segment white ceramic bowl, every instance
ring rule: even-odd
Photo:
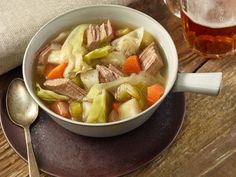
[[[164,28],[159,23],[149,16],[141,12],[127,7],[115,5],[99,5],[95,6],[89,6],[80,8],[66,13],[55,18],[42,27],[33,37],[28,46],[25,53],[23,63],[23,75],[26,86],[30,94],[40,107],[50,115],[58,124],[75,133],[82,135],[94,137],[107,137],[122,134],[136,128],[145,122],[153,113],[155,111],[166,96],[171,90],[176,80],[178,65],[178,58],[175,46],[170,36]],[[33,90],[32,73],[36,53],[39,49],[49,38],[58,33],[63,29],[89,21],[99,19],[108,19],[122,22],[137,27],[144,27],[146,31],[152,34],[154,38],[158,41],[165,54],[167,60],[168,74],[168,79],[164,94],[159,101],[149,108],[136,116],[128,119],[116,122],[95,124],[72,121],[56,114],[45,106],[39,98],[38,98]],[[182,83],[179,91],[186,89],[185,84],[181,76]]]

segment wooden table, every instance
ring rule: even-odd
[[[219,96],[213,97],[196,94],[186,94],[187,107],[185,121],[181,131],[173,145],[157,159],[146,166],[126,176],[129,177],[140,177],[144,176],[153,177],[195,177],[199,176],[208,177],[236,177],[236,61],[235,56],[228,57],[224,59],[214,60],[207,60],[190,51],[182,35],[181,21],[169,12],[161,0],[141,0],[129,6],[146,13],[153,17],[165,27],[172,37],[176,45],[179,56],[179,72],[205,72],[222,71],[224,74],[224,86]],[[0,128],[0,177],[23,177],[28,176],[28,170],[27,165],[14,151],[9,145]],[[45,173],[40,176],[48,176]],[[7,75],[0,77],[7,77]],[[0,90],[2,83],[0,83]]]

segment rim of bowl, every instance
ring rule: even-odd
[[[28,44],[24,54],[22,67],[23,79],[25,83],[27,89],[30,94],[36,103],[45,111],[50,115],[67,122],[67,123],[74,124],[82,126],[94,127],[98,127],[111,126],[128,122],[140,117],[155,107],[162,102],[169,93],[175,82],[177,76],[178,66],[178,56],[176,48],[174,43],[170,35],[162,25],[153,18],[150,16],[142,12],[132,8],[121,5],[107,4],[101,4],[97,5],[90,5],[82,6],[78,8],[71,10],[68,11],[59,15],[58,15],[47,22],[35,33]],[[167,91],[166,88],[163,96],[154,104],[138,114],[138,115],[125,119],[113,122],[101,123],[90,123],[75,121],[74,120],[65,118],[55,113],[45,106],[42,102],[35,94],[33,90],[29,88],[28,82],[30,82],[26,80],[26,75],[25,71],[26,59],[28,51],[33,43],[36,37],[41,31],[41,30],[45,28],[56,20],[64,16],[79,10],[84,9],[91,8],[95,8],[93,7],[100,8],[98,7],[107,8],[111,7],[114,8],[122,8],[126,10],[130,11],[135,14],[135,13],[144,16],[153,22],[159,27],[157,28],[162,28],[163,32],[167,38],[168,42],[173,46],[173,55],[175,55],[176,60],[172,60],[173,65],[174,64],[175,68],[171,68],[175,70],[174,73],[176,73],[172,80],[166,79],[168,80],[166,81],[171,83],[170,87]]]

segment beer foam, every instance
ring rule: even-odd
[[[191,20],[198,24],[212,28],[222,28],[234,26],[236,25],[236,3],[232,1],[235,1],[233,0],[207,0],[209,1],[203,0],[194,1],[189,0],[187,10],[188,8],[188,13],[184,12]]]

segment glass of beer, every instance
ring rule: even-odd
[[[187,41],[192,49],[198,53],[208,58],[222,58],[226,56],[235,52],[236,48],[236,0],[164,0],[170,9],[176,16],[181,17],[184,31],[184,36]]]

